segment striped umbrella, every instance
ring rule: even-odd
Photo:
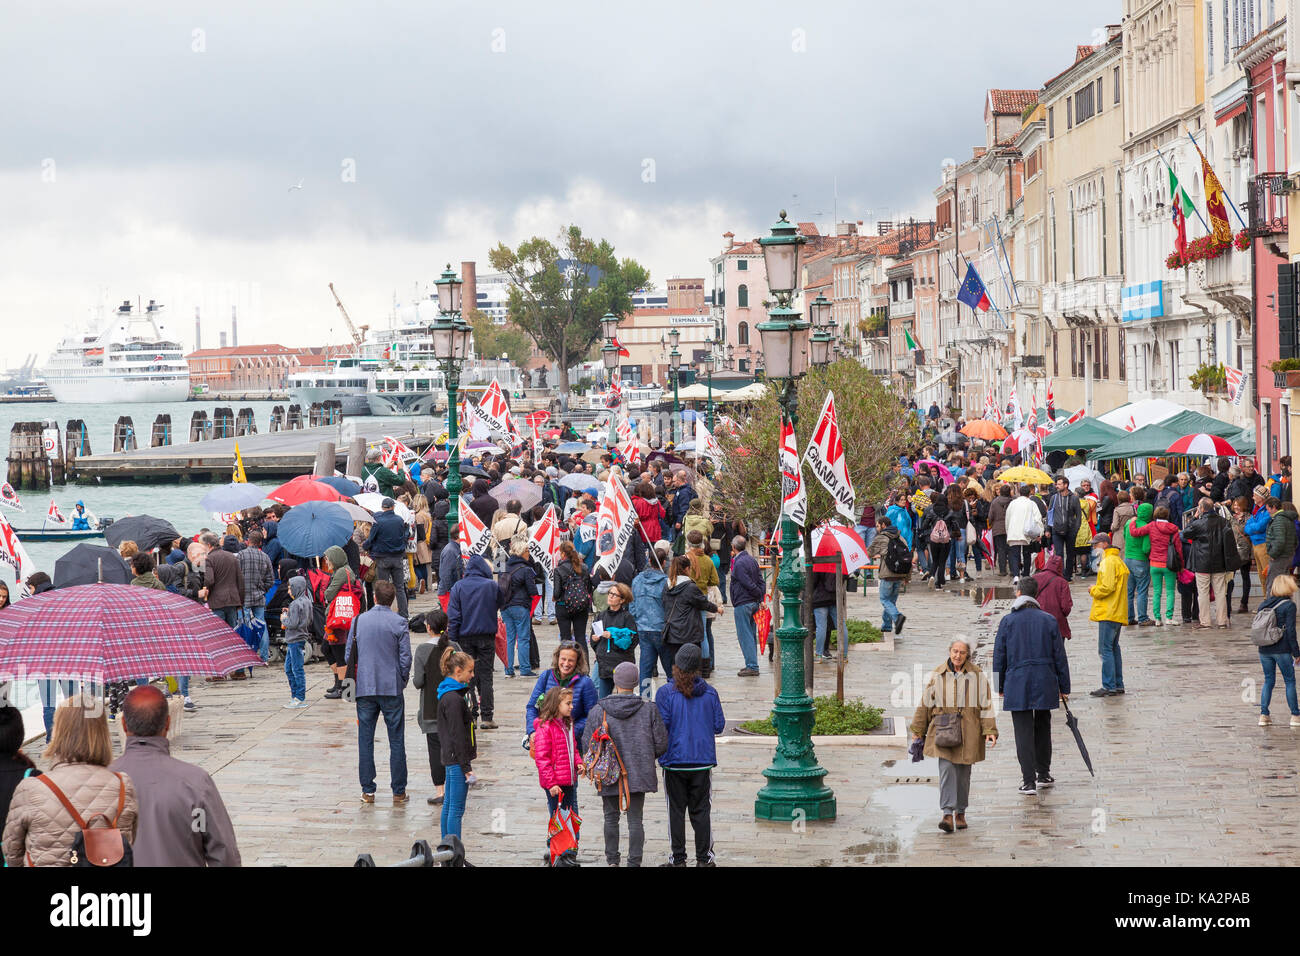
[[[1204,433],[1182,436],[1167,449],[1167,453],[1194,456],[1222,456],[1235,457],[1239,454],[1228,441],[1221,437]]]
[[[0,680],[27,679],[36,676],[106,682],[169,674],[222,675],[264,664],[235,631],[200,603],[170,592],[127,585],[97,583],[44,592],[17,602],[0,611]]]

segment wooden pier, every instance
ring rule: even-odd
[[[221,483],[230,481],[234,462],[234,448],[236,440],[248,479],[285,479],[312,472],[321,443],[332,443],[336,449],[336,467],[344,469],[350,444],[362,439],[368,447],[378,447],[385,435],[392,435],[418,450],[432,441],[432,434],[410,434],[411,419],[394,418],[386,422],[348,423],[345,427],[329,426],[252,434],[154,447],[139,447],[111,454],[89,455],[76,459],[78,482],[180,482]]]

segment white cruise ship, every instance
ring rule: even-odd
[[[143,312],[136,312],[127,300],[112,315],[110,321],[97,323],[97,331],[83,332],[64,339],[43,367],[44,377],[56,400],[66,403],[105,404],[178,402],[187,399],[189,392],[189,370],[179,338],[172,335],[162,317],[162,306],[150,300]]]
[[[340,402],[344,416],[364,416],[370,414],[367,393],[374,389],[375,371],[379,363],[355,357],[344,357],[330,361],[326,368],[307,368],[287,376],[286,385],[291,401],[306,409],[313,403],[336,400]]]

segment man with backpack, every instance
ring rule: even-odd
[[[375,563],[375,584],[386,580],[393,584],[397,599],[398,611],[403,618],[408,618],[408,600],[406,590],[407,561],[406,557],[407,529],[405,521],[394,512],[395,501],[390,497],[385,497],[381,504],[381,512],[375,517],[370,534],[362,548],[371,555]]]
[[[877,513],[877,533],[868,551],[868,558],[875,558],[878,565],[879,595],[882,608],[882,631],[892,630],[896,634],[900,633],[907,617],[896,607],[901,584],[910,577],[912,567],[911,550],[888,516]]]

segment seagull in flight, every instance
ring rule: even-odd
[[[292,191],[296,189],[302,189],[304,185],[304,180],[300,179],[297,184],[292,185],[288,187],[288,191]]]

